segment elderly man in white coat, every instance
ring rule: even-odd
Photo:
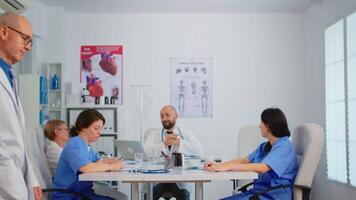
[[[166,105],[161,109],[160,113],[161,121],[163,128],[158,131],[148,135],[146,135],[144,143],[145,151],[148,155],[156,154],[156,156],[162,154],[166,156],[171,157],[173,153],[180,153],[186,156],[195,156],[200,157],[203,155],[203,151],[202,147],[200,143],[197,139],[190,131],[184,130],[180,127],[176,125],[176,121],[178,117],[178,113],[174,107],[170,105]],[[160,183],[155,186],[153,190],[153,195],[154,199],[158,199],[161,197],[175,196],[178,199],[189,199],[190,194],[192,185],[187,183]]]
[[[0,109],[1,113],[0,126],[0,199],[22,200],[33,199],[37,200],[42,199],[42,193],[25,150],[24,138],[25,130],[24,114],[18,96],[14,71],[11,65],[22,60],[26,51],[31,50],[32,40],[32,32],[31,25],[25,17],[12,13],[5,13],[0,15]]]

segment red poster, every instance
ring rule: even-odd
[[[122,104],[123,94],[122,87],[123,89],[123,45],[101,45],[99,46],[81,46],[81,66],[80,81],[82,85],[82,103],[99,104]]]

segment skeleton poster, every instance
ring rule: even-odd
[[[212,113],[213,109],[212,104],[212,90],[213,86],[212,77],[212,58],[170,58],[170,101],[171,105],[175,106],[180,117],[213,117]]]
[[[100,46],[81,46],[81,61],[80,80],[82,87],[81,96],[82,98],[81,103],[110,104],[122,104],[122,100],[123,70],[123,46],[119,45],[102,45]]]

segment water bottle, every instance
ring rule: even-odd
[[[51,84],[52,88],[50,89],[55,90],[59,89],[59,79],[57,75],[55,75],[57,74],[53,75],[51,82]]]

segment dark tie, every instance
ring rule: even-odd
[[[174,132],[171,131],[167,131],[167,134],[172,134]],[[168,149],[171,150],[172,145],[170,145],[169,144]]]

